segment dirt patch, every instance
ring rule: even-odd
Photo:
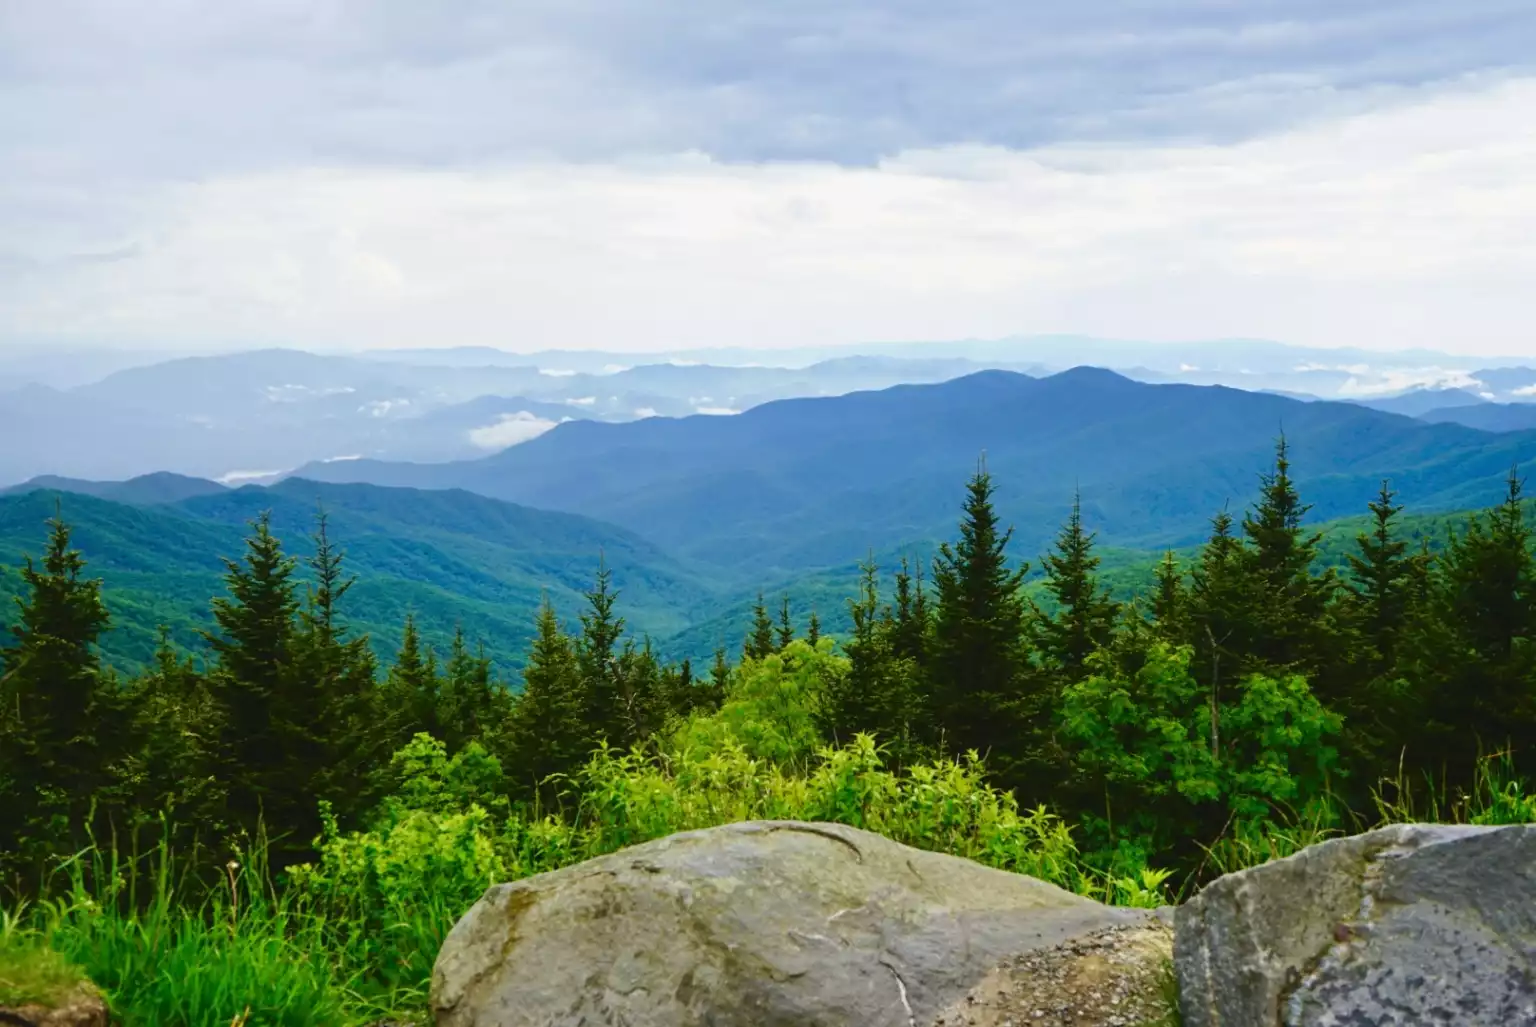
[[[1173,931],[1165,924],[1155,921],[1147,924],[1108,928],[1052,949],[1021,956],[991,971],[965,998],[952,1005],[934,1021],[933,1027],[1171,1027],[1177,1022],[1171,1007],[1169,984]]]

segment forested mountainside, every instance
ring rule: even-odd
[[[243,490],[187,500],[203,514],[67,496],[70,505],[176,519],[181,535],[120,559],[151,567],[200,542],[239,542],[223,571],[198,659],[163,644],[142,674],[104,668],[97,645],[117,615],[90,562],[87,533],[56,516],[23,565],[9,646],[0,652],[0,876],[52,918],[2,926],[7,937],[36,930],[110,989],[132,1025],[156,1023],[166,1002],[224,1014],[228,993],[184,988],[194,965],[256,975],[239,994],[306,1011],[305,1025],[421,1015],[426,978],[447,928],[485,887],[683,829],[750,818],[831,819],[1043,878],[1106,901],[1155,906],[1225,870],[1282,855],[1338,830],[1415,814],[1485,823],[1536,820],[1536,802],[1516,773],[1536,757],[1536,560],[1519,477],[1509,474],[1503,503],[1460,521],[1433,549],[1425,521],[1409,526],[1391,489],[1381,485],[1354,539],[1315,531],[1283,442],[1246,510],[1217,512],[1204,545],[1157,562],[1150,586],[1129,602],[1112,594],[1086,511],[1073,506],[1029,589],[989,471],[970,477],[955,530],[932,557],[882,575],[871,565],[847,602],[852,629],[837,643],[816,622],[781,621],[759,603],[749,631],[703,666],[666,659],[637,637],[606,569],[591,582],[576,622],[543,606],[521,675],[504,679],[465,632],[435,655],[409,621],[397,654],[379,662],[353,616],[366,587],[339,529],[408,521],[502,535],[513,522],[567,544],[626,539],[635,559],[653,551],[623,532],[461,495],[331,491],[335,521],[316,516],[313,492]],[[258,500],[309,527],[313,547],[296,554],[274,534],[277,512],[236,526]],[[7,499],[44,513],[53,494]],[[57,853],[84,852],[59,870]]]
[[[442,465],[398,465],[359,461],[305,468],[315,478],[425,488],[457,488],[540,507],[581,513],[630,528],[680,557],[708,564],[743,583],[843,563],[851,553],[943,538],[951,515],[951,483],[971,472],[982,450],[999,483],[998,501],[1026,551],[1039,551],[1066,513],[1075,488],[1106,544],[1143,550],[1197,543],[1212,511],[1248,493],[1274,436],[1286,433],[1320,519],[1348,516],[1382,477],[1390,477],[1414,510],[1448,511],[1480,505],[1509,467],[1536,455],[1536,433],[1489,434],[1454,424],[1431,424],[1346,403],[1311,402],[1217,387],[1141,384],[1107,371],[1081,368],[1043,379],[991,370],[940,384],[766,404],[733,418],[653,419],[625,424],[573,422],[484,460]]]
[[[444,652],[460,627],[502,671],[515,675],[524,665],[540,601],[546,594],[563,619],[577,618],[601,560],[613,571],[629,623],[668,658],[707,661],[718,647],[735,645],[750,629],[759,600],[778,618],[787,601],[792,621],[802,632],[813,612],[827,635],[842,638],[854,627],[847,599],[857,593],[867,562],[893,573],[904,561],[918,569],[933,559],[939,542],[920,540],[815,571],[768,578],[754,585],[732,583],[703,566],[678,562],[627,531],[577,516],[528,509],[472,494],[287,480],[273,487],[230,489],[196,479],[157,475],[121,483],[42,479],[0,497],[0,601],[20,595],[19,567],[26,553],[37,551],[46,521],[61,509],[103,586],[115,623],[99,642],[105,660],[123,670],[142,669],[152,658],[163,626],[174,645],[193,652],[213,622],[208,598],[217,592],[226,559],[240,552],[248,523],[264,510],[272,514],[272,531],[301,558],[312,552],[315,514],[326,510],[332,534],[346,547],[361,578],[351,597],[351,620],[385,660],[397,651],[408,612],[427,646]],[[1153,586],[1159,552],[1100,546],[1100,578],[1116,599],[1128,600]],[[1365,518],[1357,516],[1318,523],[1318,568],[1342,568]],[[1465,514],[1406,513],[1399,528],[1409,543],[1438,549]],[[1015,543],[1013,558],[1031,567],[1024,592],[1049,608],[1039,557]],[[1174,550],[1180,558],[1194,558],[1198,545]]]
[[[37,552],[41,528],[59,506],[103,579],[117,625],[103,640],[103,651],[121,667],[149,662],[162,624],[180,647],[198,648],[199,632],[211,626],[209,598],[218,592],[225,559],[239,556],[249,521],[269,510],[273,530],[297,553],[309,554],[317,510],[324,509],[362,579],[350,598],[353,623],[379,640],[381,651],[394,652],[406,613],[413,612],[425,639],[442,649],[461,625],[505,669],[520,667],[534,628],[533,615],[545,593],[566,616],[575,616],[601,557],[613,564],[634,625],[661,638],[688,625],[688,612],[713,593],[668,556],[630,532],[574,515],[532,510],[470,494],[327,485],[290,479],[273,487],[203,492],[175,502],[131,505],[73,493],[42,490],[0,497],[0,591],[14,596],[21,585],[16,570],[25,552]],[[127,494],[144,500],[147,490],[134,486]],[[92,491],[123,495],[93,484]]]

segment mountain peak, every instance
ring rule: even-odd
[[[1079,365],[1049,376],[1043,380],[1061,384],[1103,386],[1135,386],[1140,384],[1115,371],[1102,367],[1087,365]]]

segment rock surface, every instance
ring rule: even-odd
[[[106,1003],[93,987],[82,986],[73,995],[51,1007],[30,1005],[19,1007],[0,1006],[0,1027],[109,1027],[109,1013]]]
[[[1145,912],[1112,909],[1036,880],[905,846],[841,825],[760,821],[680,834],[555,872],[490,889],[451,932],[436,962],[431,998],[439,1027],[776,1027],[928,1027],[1009,963],[1032,953],[1069,952],[1071,943],[1116,927],[1161,926]]]
[[[1379,1027],[1402,1024],[1451,1024],[1467,1027],[1536,1024],[1536,827],[1463,827],[1403,825],[1327,842],[1280,861],[1219,878],[1176,912],[1175,959],[1184,1027]]]

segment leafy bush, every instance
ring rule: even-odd
[[[1144,664],[1133,674],[1122,673],[1107,659],[1097,660],[1096,673],[1065,691],[1062,718],[1064,732],[1076,745],[1075,769],[1105,795],[1106,814],[1085,813],[1081,824],[1099,860],[1118,867],[1142,864],[1149,853],[1174,854],[1203,839],[1216,844],[1235,825],[1250,834],[1279,811],[1302,809],[1309,820],[1328,810],[1326,787],[1338,755],[1330,742],[1342,723],[1313,696],[1304,679],[1250,676],[1215,700],[1190,674],[1190,650],[1158,642],[1149,647]]]

